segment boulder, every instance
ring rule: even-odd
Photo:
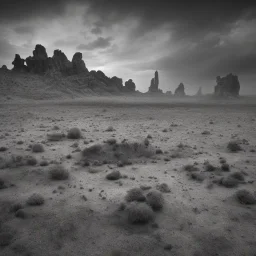
[[[129,80],[125,82],[125,89],[130,92],[135,92],[136,86],[132,79],[129,79]]]
[[[174,95],[177,96],[185,96],[185,88],[183,83],[180,83],[178,87],[176,89]]]
[[[222,96],[227,97],[227,96],[238,97],[239,95],[240,88],[240,84],[238,78],[238,76],[234,75],[231,73],[226,76],[221,78],[220,76],[217,76],[216,81],[217,84],[214,89],[214,95],[220,97]]]
[[[15,57],[14,61],[12,63],[14,66],[12,70],[22,72],[27,71],[27,66],[25,66],[25,60],[21,58],[19,54],[16,54]]]
[[[85,64],[82,58],[82,53],[78,52],[76,52],[73,57],[72,60],[74,74],[88,73],[88,69],[87,69]]]

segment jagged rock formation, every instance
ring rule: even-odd
[[[176,89],[174,95],[177,96],[185,96],[185,88],[183,83],[180,83],[178,87]]]
[[[2,65],[1,69],[4,70],[8,70],[7,66],[6,65]]]
[[[33,57],[29,56],[30,57],[26,58],[26,62],[29,72],[35,73],[38,74],[44,74],[49,68],[49,62],[45,47],[41,45],[36,45],[35,49],[33,52]]]
[[[129,80],[125,82],[125,89],[130,92],[135,92],[136,86],[132,79],[129,79]]]
[[[86,72],[88,72],[88,70],[85,65],[84,61],[82,59],[82,53],[78,52],[76,52],[73,57],[72,60],[74,74],[78,74]]]
[[[214,91],[214,95],[219,97],[220,96],[224,96],[224,97],[228,96],[237,97],[239,96],[240,86],[239,79],[238,81],[238,76],[234,75],[231,73],[226,76],[221,78],[219,75],[216,79],[216,81],[217,85],[215,86]]]
[[[78,95],[83,93],[94,94],[114,94],[119,95],[123,93],[135,92],[136,87],[134,82],[130,79],[123,86],[123,80],[120,78],[115,76],[111,78],[106,76],[103,72],[99,70],[97,71],[93,70],[89,72],[82,58],[82,53],[78,52],[75,53],[71,61],[69,61],[66,55],[60,49],[54,50],[53,57],[49,57],[44,46],[37,44],[33,52],[33,56],[26,57],[26,61],[16,54],[15,59],[13,62],[14,67],[13,70],[18,71],[24,71],[28,73],[38,74],[39,76],[22,75],[17,72],[16,75],[23,79],[20,88],[28,81],[28,85],[34,79],[36,85],[42,90],[44,89],[42,84],[47,84],[48,88],[48,83],[57,85],[56,92],[59,93],[57,88],[61,88],[60,95],[67,88],[66,94]],[[155,80],[157,84],[159,83],[158,79],[158,75],[156,72]],[[16,94],[21,94],[24,96],[23,90]],[[14,76],[14,73],[10,72],[10,80],[12,75]],[[43,79],[40,77],[43,75]],[[29,97],[29,94],[25,97]],[[43,95],[48,95],[47,93]],[[15,82],[19,80],[15,80]]]
[[[159,84],[159,80],[158,71],[155,71],[155,75],[154,78],[151,79],[151,83],[149,88],[148,91],[149,92],[154,93],[158,93],[163,91],[158,88]]]
[[[13,62],[12,63],[14,66],[12,70],[15,71],[23,72],[27,71],[27,67],[24,64],[25,60],[21,58],[19,54],[15,54],[15,58]]]
[[[197,93],[196,94],[197,97],[201,97],[203,95],[202,92],[202,87],[199,87],[199,89]]]

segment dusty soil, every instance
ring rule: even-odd
[[[75,101],[29,103],[25,102],[0,104],[0,147],[6,147],[0,153],[2,168],[0,174],[2,185],[0,192],[0,255],[67,256],[87,255],[91,256],[138,255],[180,255],[208,256],[219,255],[256,256],[256,206],[241,204],[234,195],[238,190],[245,189],[255,195],[256,163],[256,103],[244,101],[221,101],[187,102],[145,98],[133,98],[91,98]],[[144,186],[152,187],[145,194],[158,188],[161,183],[166,183],[171,191],[163,194],[165,204],[162,210],[155,212],[155,220],[146,224],[129,224],[125,211],[120,210],[120,203],[130,204],[124,200],[128,189]],[[122,167],[119,162],[109,158],[107,152],[92,154],[88,159],[90,166],[83,165],[85,160],[82,151],[93,145],[98,144],[107,149],[105,141],[115,138],[118,144],[122,141],[144,143],[147,136],[151,149],[161,149],[163,153],[150,155],[142,153],[142,156],[129,153],[131,163]],[[47,135],[56,132],[67,135],[68,130],[76,126],[81,130],[82,139],[69,139],[65,136],[59,141],[49,141]],[[69,179],[57,181],[49,179],[49,170],[57,164],[62,164],[70,173]],[[238,171],[243,177],[235,187],[226,187],[220,184],[220,179]],[[33,156],[38,162],[34,165],[15,163],[14,156]],[[28,198],[35,193],[42,195],[45,201],[42,205],[32,206],[26,203]],[[231,153],[227,148],[228,142],[236,140],[243,150]],[[119,180],[107,180],[106,175],[114,170],[119,170],[122,176]],[[45,152],[33,153],[30,145],[41,142]],[[188,163],[197,167],[198,176],[194,176],[184,168]],[[230,167],[230,171],[221,171],[221,160],[225,159]],[[21,204],[22,210],[17,211],[12,209],[14,204]],[[207,162],[214,166],[214,170],[206,171]],[[39,166],[42,160],[48,160],[49,166]]]

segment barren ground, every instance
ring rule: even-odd
[[[255,195],[256,163],[256,100],[246,100],[222,102],[206,101],[198,103],[194,100],[186,102],[157,98],[97,98],[93,97],[84,100],[55,102],[45,101],[38,103],[7,103],[0,105],[0,147],[6,147],[6,151],[0,152],[1,162],[8,161],[13,156],[34,156],[37,160],[37,165],[5,166],[0,169],[0,177],[4,184],[0,192],[0,255],[7,256],[17,255],[46,256],[85,256],[150,255],[154,256],[177,255],[210,256],[217,255],[256,256],[256,206],[241,204],[234,195],[239,189],[246,189]],[[155,212],[155,220],[145,225],[128,223],[125,211],[120,210],[120,204],[125,201],[125,195],[129,189],[149,185],[154,190],[162,183],[167,183],[171,192],[163,193],[164,205],[162,210]],[[149,140],[151,146],[162,150],[164,154],[155,154],[149,157],[131,157],[131,165],[119,167],[101,154],[93,156],[96,160],[90,159],[90,166],[82,166],[82,150],[95,144],[106,145],[105,141],[114,137],[120,144],[125,138],[129,142],[143,142],[148,135],[152,136]],[[72,127],[77,127],[81,130],[83,138],[77,140],[64,138],[60,141],[48,141],[47,134],[55,132],[67,133]],[[49,179],[49,170],[60,162],[70,173],[69,180],[57,181]],[[219,179],[239,171],[245,179],[235,187],[230,188],[219,185]],[[45,201],[41,206],[30,206],[25,202],[34,193],[41,194]],[[189,164],[195,164],[203,180],[197,182],[183,167]],[[230,152],[226,145],[233,140],[238,141],[243,150],[236,152]],[[115,181],[107,180],[106,175],[114,170],[119,170],[123,178]],[[41,153],[33,153],[29,146],[40,142],[45,150]],[[230,165],[230,172],[220,171],[220,160],[221,156]],[[16,202],[21,204],[23,217],[9,210]],[[216,167],[213,171],[206,171],[206,161]],[[40,162],[45,159],[49,162],[49,166],[40,166]],[[105,131],[110,126],[114,127],[114,131]],[[58,126],[59,130],[53,131],[54,126]]]

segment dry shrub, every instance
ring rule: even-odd
[[[184,170],[190,172],[194,172],[199,171],[199,167],[198,169],[196,166],[189,164],[184,166]]]
[[[158,191],[152,190],[154,191],[150,191],[146,196],[146,202],[151,206],[153,210],[159,210],[163,208],[164,203],[164,199],[162,193],[161,193]]]
[[[132,188],[134,189],[130,189],[127,193],[127,194],[125,198],[127,202],[137,201],[140,202],[145,201],[145,195],[144,197],[143,192],[141,188]]]
[[[236,141],[230,141],[227,146],[228,150],[231,152],[237,152],[242,150],[242,149],[238,142]]]
[[[117,180],[121,178],[121,173],[120,172],[115,170],[116,171],[113,171],[110,173],[106,175],[106,179],[111,180]]]
[[[236,192],[236,197],[238,201],[242,204],[247,204],[251,205],[252,204],[256,204],[256,199],[254,195],[247,190],[245,189],[241,190],[240,190]]]
[[[64,167],[60,165],[57,165],[55,166],[49,171],[49,175],[50,179],[55,180],[67,180],[69,177],[69,173]]]
[[[32,195],[28,198],[26,203],[31,206],[39,206],[45,203],[43,202],[45,201],[43,196],[39,194],[36,193]]]
[[[129,205],[125,209],[128,215],[128,221],[133,224],[145,224],[149,222],[154,219],[154,213],[150,207],[147,204],[143,203],[136,203],[134,202]]]
[[[76,127],[75,127],[73,128],[72,128],[68,131],[67,138],[70,139],[80,139],[82,137],[80,129]]]
[[[99,154],[102,149],[102,146],[98,144],[94,144],[96,145],[93,145],[89,147],[84,149],[83,151],[83,155],[86,156],[90,155]]]
[[[44,148],[42,144],[37,143],[33,145],[32,146],[32,152],[36,153],[40,153],[44,152]]]

